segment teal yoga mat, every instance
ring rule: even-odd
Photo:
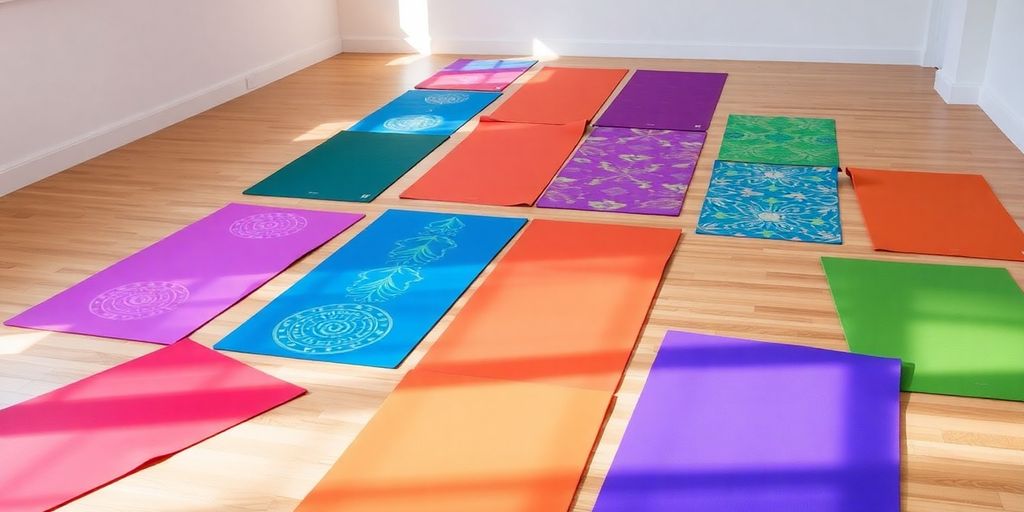
[[[446,140],[448,136],[342,131],[245,191],[249,195],[288,197],[360,202],[370,202]]]
[[[526,219],[442,213],[388,210],[301,280],[214,346],[218,349],[386,368],[396,368],[524,224]]]

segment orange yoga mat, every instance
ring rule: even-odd
[[[517,241],[418,365],[420,369],[455,374],[562,385],[614,392],[631,355],[665,269],[681,234],[673,229],[537,220],[531,222]]]
[[[495,110],[491,117],[503,121],[534,123],[563,124],[581,120],[591,121],[628,71],[621,69],[545,67],[514,93]]]
[[[846,172],[851,176],[873,246],[876,250],[1008,260],[1024,261],[1024,233],[1000,202],[982,175],[877,170],[849,168]]]
[[[564,512],[568,510],[611,403],[610,393],[520,382],[441,374],[415,369],[408,373],[361,433],[298,508],[296,512],[483,512]]]
[[[583,120],[561,125],[500,122],[484,117],[472,133],[416,182],[401,194],[400,198],[443,201],[502,206],[532,205],[540,195],[582,138],[586,125]]]

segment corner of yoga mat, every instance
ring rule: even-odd
[[[504,217],[398,210],[389,209],[302,279],[215,345],[219,349],[329,362],[391,368],[399,365],[526,222],[524,218]]]

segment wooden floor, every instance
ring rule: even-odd
[[[663,334],[670,328],[845,350],[846,346],[818,258],[826,254],[894,260],[1005,266],[1024,283],[1024,264],[872,252],[849,179],[840,181],[844,244],[839,246],[692,235],[728,113],[806,115],[836,118],[842,164],[867,167],[982,172],[1019,223],[1024,217],[1024,158],[976,106],[946,106],[932,88],[934,69],[906,66],[577,58],[560,58],[553,64],[727,72],[730,76],[680,218],[402,201],[396,196],[466,135],[470,124],[371,205],[240,195],[242,190],[412,86],[453,57],[344,54],[0,199],[0,316],[6,319],[231,201],[366,213],[371,217],[391,207],[677,227],[685,232],[620,392],[619,399],[578,496],[575,510],[590,510]],[[291,511],[364,426],[407,368],[414,366],[470,294],[464,297],[400,370],[374,369],[232,353],[239,359],[310,390],[306,396],[71,503],[67,511]],[[904,393],[903,498],[905,511],[1024,511],[1024,403]],[[53,389],[157,348],[148,344],[0,327],[0,406],[6,406]],[[354,228],[317,251],[197,332],[193,339],[210,346],[360,231]]]

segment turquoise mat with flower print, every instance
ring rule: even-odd
[[[839,209],[837,171],[831,167],[790,166],[716,161],[698,222],[696,233],[704,234],[838,244],[842,243]]]
[[[718,159],[725,161],[787,165],[839,167],[839,161],[835,120],[825,118],[775,117],[731,114],[729,118],[723,138]]]

